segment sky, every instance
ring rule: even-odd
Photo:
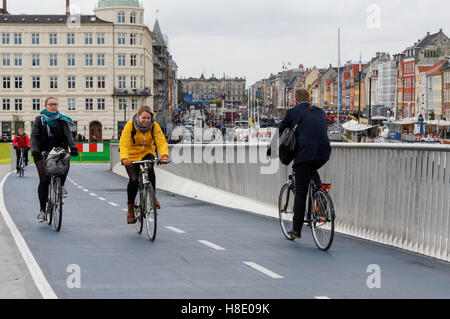
[[[425,36],[427,32],[435,33],[441,29],[450,37],[450,2],[446,0],[317,0],[310,1],[298,0],[150,0],[142,0],[142,4],[145,9],[145,22],[152,30],[157,17],[163,33],[169,37],[169,49],[179,68],[179,77],[199,77],[203,72],[208,78],[214,73],[217,77],[228,76],[246,77],[248,85],[282,70],[283,62],[291,69],[303,64],[306,68],[316,66],[320,68],[338,64],[338,29],[341,29],[341,60],[343,65],[346,61],[359,62],[361,55],[363,63],[379,52],[399,53]],[[20,0],[8,0],[8,12],[15,14],[65,14],[65,0],[42,0],[38,1]],[[72,6],[78,6],[83,14],[92,14],[97,0],[71,0]]]

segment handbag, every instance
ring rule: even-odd
[[[296,150],[296,132],[298,128],[301,123],[312,109],[313,107],[311,104],[303,113],[294,128],[286,128],[280,138],[279,145],[279,157],[281,162],[286,166],[290,164],[294,159],[296,155],[295,148]]]

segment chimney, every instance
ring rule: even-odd
[[[66,15],[70,15],[70,0],[66,0]]]
[[[7,0],[3,0],[3,4],[2,13],[4,14],[8,14],[7,7]]]

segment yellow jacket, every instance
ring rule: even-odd
[[[135,143],[134,145],[132,137],[133,123],[131,119],[126,125],[122,133],[120,141],[120,158],[121,160],[126,158],[133,162],[136,161],[141,161],[147,154],[153,154],[156,158],[156,153],[155,144],[150,130],[147,132],[143,133],[136,127],[136,134],[134,137]],[[159,124],[153,121],[153,126],[152,128],[160,156],[169,155],[167,142]]]

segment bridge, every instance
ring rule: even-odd
[[[414,298],[448,298],[450,294],[450,252],[449,241],[450,165],[449,146],[414,146],[390,144],[333,144],[332,159],[320,172],[324,181],[333,183],[331,195],[335,203],[337,216],[335,241],[330,251],[325,253],[316,248],[309,231],[305,229],[303,239],[293,242],[284,240],[277,218],[277,205],[279,190],[290,172],[289,168],[280,165],[277,159],[265,157],[266,145],[178,145],[170,147],[172,164],[157,168],[157,196],[161,204],[157,238],[154,244],[136,234],[134,226],[126,225],[126,179],[119,161],[117,145],[111,145],[111,164],[73,164],[66,185],[69,195],[65,203],[62,232],[57,233],[47,226],[35,223],[38,210],[36,189],[38,181],[37,173],[33,165],[27,168],[24,179],[6,172],[1,191],[0,248],[2,273],[5,284],[0,289],[0,297],[5,296],[6,287],[13,287],[17,298],[114,298],[213,299]],[[79,275],[79,282],[72,281],[74,273]]]

